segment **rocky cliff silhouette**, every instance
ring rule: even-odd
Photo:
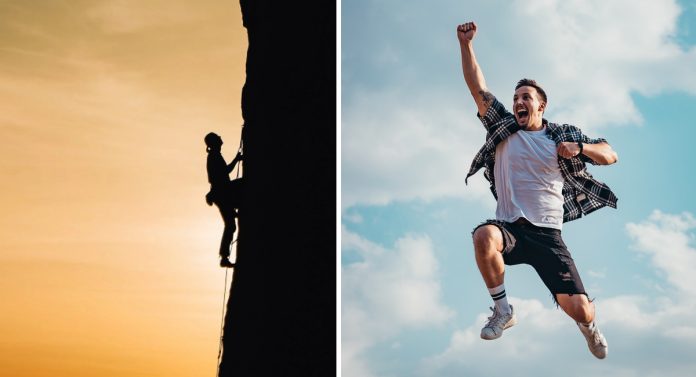
[[[335,4],[331,1],[306,1],[294,2],[259,0],[241,0],[243,22],[248,32],[247,75],[242,96],[245,192],[243,205],[240,209],[236,265],[224,322],[223,350],[219,376],[327,376],[336,374],[336,85]]]

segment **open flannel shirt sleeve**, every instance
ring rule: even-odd
[[[616,208],[618,199],[607,185],[594,179],[586,169],[586,162],[598,165],[595,161],[584,155],[567,159],[558,156],[559,166],[565,182],[562,191],[564,199],[564,222],[572,221],[605,206]],[[497,200],[494,175],[495,151],[497,145],[511,135],[521,129],[514,116],[495,98],[493,103],[483,116],[477,115],[487,131],[485,143],[476,155],[473,160],[465,181],[483,167],[485,167],[484,176],[490,183],[490,188],[493,195]],[[606,142],[605,138],[590,139],[577,127],[565,124],[561,125],[544,121],[547,127],[547,134],[557,145],[563,142],[581,142],[585,144],[594,144]]]

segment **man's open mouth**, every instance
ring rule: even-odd
[[[525,109],[518,109],[516,114],[517,116],[518,121],[521,121],[527,119],[529,114],[527,110]]]

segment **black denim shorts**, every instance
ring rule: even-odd
[[[491,225],[497,226],[501,230],[503,237],[503,258],[506,265],[528,264],[534,268],[546,286],[550,291],[555,302],[557,303],[555,294],[587,294],[572,258],[561,236],[561,231],[557,229],[538,227],[529,223],[511,223],[495,220],[488,220],[475,228],[474,233],[480,226]]]

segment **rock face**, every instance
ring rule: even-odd
[[[237,259],[224,325],[223,352],[219,376],[330,376],[336,373],[336,66],[335,3],[329,0],[298,1],[241,0],[244,25],[248,32],[249,44],[246,69],[247,76],[242,95],[245,193],[244,204],[240,211]]]

